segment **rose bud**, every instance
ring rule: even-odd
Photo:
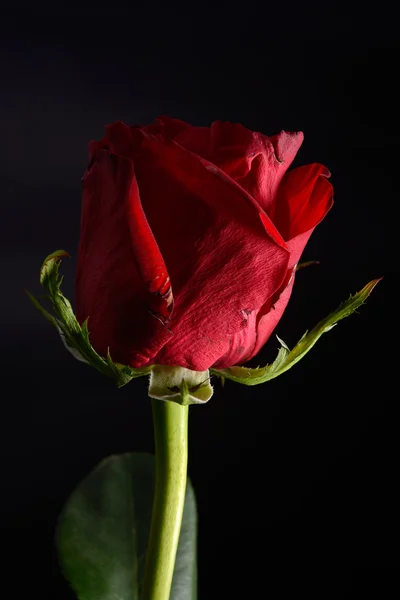
[[[107,126],[104,139],[90,144],[90,161],[84,176],[81,227],[76,283],[76,306],[78,322],[83,323],[87,318],[91,344],[102,357],[109,351],[116,362],[136,368],[148,365],[175,365],[196,371],[205,371],[211,367],[221,369],[246,362],[258,353],[273,332],[289,301],[295,277],[295,267],[312,232],[331,207],[333,194],[328,170],[318,163],[288,170],[303,140],[303,133],[282,133],[269,137],[249,130],[240,124],[217,121],[209,127],[195,127],[176,119],[161,116],[154,124],[142,127],[117,122]]]

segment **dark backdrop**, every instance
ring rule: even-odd
[[[295,164],[319,161],[331,168],[336,204],[307,246],[302,259],[318,259],[322,265],[299,272],[292,299],[276,332],[291,346],[303,332],[372,278],[385,276],[359,314],[339,324],[290,372],[266,385],[253,388],[215,381],[215,394],[207,405],[190,409],[190,474],[197,492],[200,529],[199,540],[200,600],[219,598],[282,598],[295,593],[324,599],[333,590],[337,599],[368,591],[386,596],[396,559],[391,547],[398,539],[396,480],[397,422],[394,417],[399,390],[394,376],[397,332],[398,226],[398,91],[399,50],[394,13],[382,1],[369,13],[364,5],[308,2],[271,8],[268,3],[159,5],[123,8],[115,2],[106,7],[67,9],[56,4],[31,11],[26,7],[4,15],[1,24],[1,240],[2,316],[1,331],[2,399],[1,436],[1,516],[3,553],[1,582],[17,598],[69,599],[74,597],[58,570],[52,537],[58,513],[73,487],[106,455],[132,450],[153,451],[151,412],[144,377],[120,390],[92,369],[75,361],[63,348],[56,334],[25,298],[24,286],[39,294],[38,271],[44,256],[58,248],[66,248],[73,258],[63,263],[64,291],[71,299],[79,233],[81,177],[87,164],[87,141],[102,137],[104,125],[115,120],[144,124],[165,113],[204,126],[215,120],[231,120],[270,135],[285,130],[303,130],[306,138]],[[277,342],[273,336],[253,365],[275,358]]]

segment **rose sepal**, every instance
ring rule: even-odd
[[[183,406],[191,404],[203,404],[207,402],[213,394],[213,388],[210,383],[210,377],[209,370],[203,371],[195,371],[179,366],[171,366],[155,365],[150,374],[148,395],[155,399],[175,402]]]
[[[134,368],[113,362],[109,350],[105,358],[101,357],[95,350],[89,341],[88,318],[80,325],[74,313],[70,302],[63,294],[60,289],[63,278],[58,271],[62,258],[71,256],[64,250],[57,250],[45,258],[40,271],[40,282],[48,294],[44,297],[49,300],[56,316],[49,313],[33,295],[26,289],[26,293],[34,305],[42,314],[58,331],[65,347],[76,359],[92,366],[105,375],[115,380],[118,387],[122,387],[134,378],[147,375],[151,372],[153,365],[141,368]]]

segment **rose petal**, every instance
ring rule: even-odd
[[[285,310],[290,299],[294,283],[295,276],[293,276],[290,282],[285,288],[277,300],[266,314],[258,313],[255,327],[257,332],[255,338],[255,343],[253,349],[246,357],[242,356],[241,363],[248,361],[258,354],[268,340],[271,336],[280,320]]]
[[[121,121],[117,121],[105,127],[106,134],[104,139],[107,140],[107,146],[111,153],[125,157],[129,157],[132,144],[132,139],[130,127]]]
[[[330,175],[329,170],[322,164],[316,163],[294,169],[286,174],[279,187],[271,218],[285,240],[292,240],[297,236],[313,229],[325,216],[333,204],[333,187],[327,179]]]
[[[262,306],[256,315],[256,327],[257,333],[254,349],[248,354],[247,358],[242,357],[242,362],[253,358],[262,348],[273,332],[285,310],[291,294],[294,282],[294,267],[299,261],[302,253],[315,227],[325,216],[333,204],[333,188],[327,178],[330,174],[327,168],[319,164],[313,164],[295,169],[286,174],[279,189],[275,207],[274,223],[282,234],[290,253],[289,267],[287,279],[282,285],[279,291]]]
[[[270,215],[276,202],[276,194],[282,179],[293,160],[303,141],[304,137],[302,132],[287,132],[283,131],[278,135],[268,138],[260,134],[254,133],[255,138],[253,147],[249,154],[254,156],[251,162],[249,171],[243,179],[238,179],[238,183],[244,187],[259,203],[262,208]]]
[[[189,130],[194,129],[191,125],[179,119],[173,118],[164,115],[156,119],[157,126],[159,129],[159,133],[162,133],[163,138],[166,139],[172,140],[181,134],[182,135]],[[143,128],[143,130],[147,131],[154,126],[150,125]]]
[[[288,253],[280,236],[275,240],[268,234],[260,217],[260,208],[249,195],[219,170],[177,144],[163,142],[145,135],[135,154],[135,170],[143,207],[168,269],[174,291],[175,303],[170,326],[173,336],[153,360],[159,364],[174,364],[194,370],[206,370],[228,351],[232,336],[244,327],[243,310],[257,311],[281,285],[287,271]]]
[[[218,359],[213,365],[214,368],[221,369],[240,364],[249,360],[248,357],[255,346],[257,338],[257,329],[256,325],[257,311],[248,309],[242,310],[243,326],[238,332],[229,336],[229,346],[225,354]]]
[[[77,318],[82,323],[88,316],[91,341],[96,349],[102,356],[106,356],[108,346],[114,361],[137,367],[147,364],[172,335],[166,327],[172,308],[172,294],[165,265],[142,208],[131,161],[116,155],[111,155],[106,149],[97,153],[95,162],[84,178],[80,244],[79,248],[76,283]],[[114,145],[119,143],[114,139],[110,143]]]
[[[186,149],[197,154],[215,165],[252,195],[264,210],[268,212],[275,201],[275,194],[282,178],[292,162],[304,138],[302,132],[291,133],[283,131],[277,135],[268,137],[258,132],[253,132],[238,123],[219,121],[213,122],[211,127],[195,127],[178,120],[163,116],[156,120],[164,124],[163,137],[174,140]]]

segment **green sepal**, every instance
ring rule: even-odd
[[[343,303],[316,326],[310,332],[306,332],[292,350],[277,336],[281,346],[274,362],[263,367],[251,368],[243,366],[235,366],[228,368],[219,370],[210,368],[210,373],[218,376],[222,378],[222,382],[227,379],[246,385],[256,385],[264,383],[284,373],[301,360],[323,334],[331,330],[340,320],[353,314],[363,304],[370,294],[381,278],[371,281],[362,289]]]
[[[151,397],[159,400],[170,401],[183,405],[196,404],[203,404],[207,402],[213,394],[213,388],[210,383],[210,378],[209,371],[195,371],[179,366],[173,366],[155,365],[150,374],[148,394]]]
[[[42,314],[58,331],[65,346],[75,358],[92,366],[105,375],[115,380],[118,387],[124,386],[133,378],[148,375],[154,366],[134,369],[128,366],[113,362],[108,349],[107,358],[102,358],[95,350],[89,341],[88,318],[80,325],[74,314],[70,301],[62,294],[60,289],[63,278],[59,272],[60,263],[62,258],[69,255],[65,250],[58,250],[47,256],[42,265],[40,272],[40,283],[48,293],[46,297],[51,303],[55,316],[48,312],[32,294],[26,290],[28,296],[34,305]]]

